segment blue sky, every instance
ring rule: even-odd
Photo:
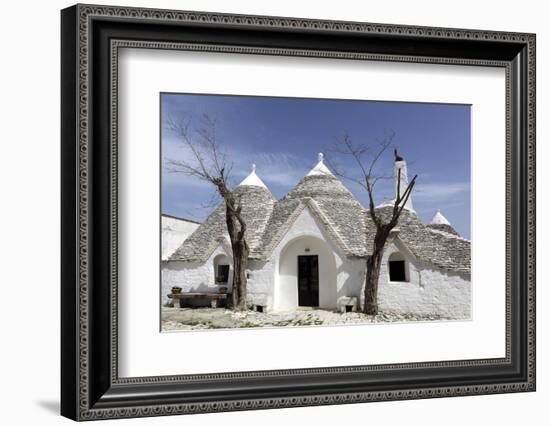
[[[209,213],[217,197],[214,188],[196,178],[171,171],[166,160],[190,158],[188,151],[166,124],[169,117],[175,120],[190,119],[193,126],[198,125],[202,115],[207,114],[217,120],[217,138],[233,165],[231,177],[233,184],[237,184],[249,174],[252,162],[257,165],[257,173],[276,198],[281,198],[297,184],[316,163],[318,152],[325,151],[346,133],[351,137],[352,141],[376,148],[378,141],[389,132],[394,133],[393,143],[408,163],[409,178],[418,173],[417,183],[412,196],[413,206],[423,222],[428,224],[438,207],[462,236],[470,239],[470,106],[466,105],[339,100],[236,96],[173,94],[162,93],[161,98],[162,213],[203,221]],[[393,182],[381,181],[375,191],[376,204],[393,198]],[[388,150],[378,162],[378,174],[391,174],[393,169],[393,151]],[[367,206],[368,197],[364,189],[351,181],[341,180],[363,205]],[[339,163],[343,168],[350,164],[340,158]]]

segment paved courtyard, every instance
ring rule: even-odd
[[[428,316],[402,315],[393,313],[382,313],[372,316],[356,312],[341,313],[327,310],[305,308],[294,311],[271,313],[264,313],[252,311],[235,312],[227,309],[219,308],[176,308],[162,307],[162,331],[240,328],[275,327],[316,326],[321,325],[325,326],[351,324],[380,323],[388,323],[418,321],[449,320],[438,315]]]

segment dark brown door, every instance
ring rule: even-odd
[[[318,261],[318,255],[309,255],[305,256],[298,256],[298,306],[319,306],[319,284]]]

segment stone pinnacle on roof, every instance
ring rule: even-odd
[[[395,148],[394,153],[395,160],[394,165],[394,175],[395,197],[390,201],[383,202],[379,207],[393,206],[399,194],[399,197],[402,197],[408,187],[409,183],[407,172],[407,163],[402,156],[398,154],[397,150]],[[404,208],[412,212],[414,212],[412,201],[413,192],[411,192],[405,204],[404,203]]]
[[[398,193],[402,196],[405,192],[409,184],[407,172],[407,164],[404,159],[398,160],[396,159],[394,166],[394,173],[396,197]],[[408,198],[405,204],[405,208],[414,211],[412,203],[412,192]],[[403,157],[396,156],[397,157],[401,158]]]
[[[261,187],[267,189],[267,187],[261,179],[257,176],[256,171],[256,164],[252,164],[252,168],[251,173],[237,186],[254,186]]]
[[[461,236],[453,227],[447,219],[442,215],[440,210],[438,209],[432,219],[428,226],[430,229],[443,232],[454,235]]]
[[[440,209],[437,209],[437,210],[430,223],[430,224],[435,225],[451,225],[449,221],[442,215]]]
[[[324,157],[323,153],[319,153],[318,156],[318,161],[316,165],[306,176],[324,175],[328,175],[333,176],[333,175],[329,169],[325,166],[324,161]]]

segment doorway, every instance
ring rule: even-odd
[[[319,274],[318,255],[300,255],[298,258],[298,306],[310,306],[315,307],[319,306]]]

